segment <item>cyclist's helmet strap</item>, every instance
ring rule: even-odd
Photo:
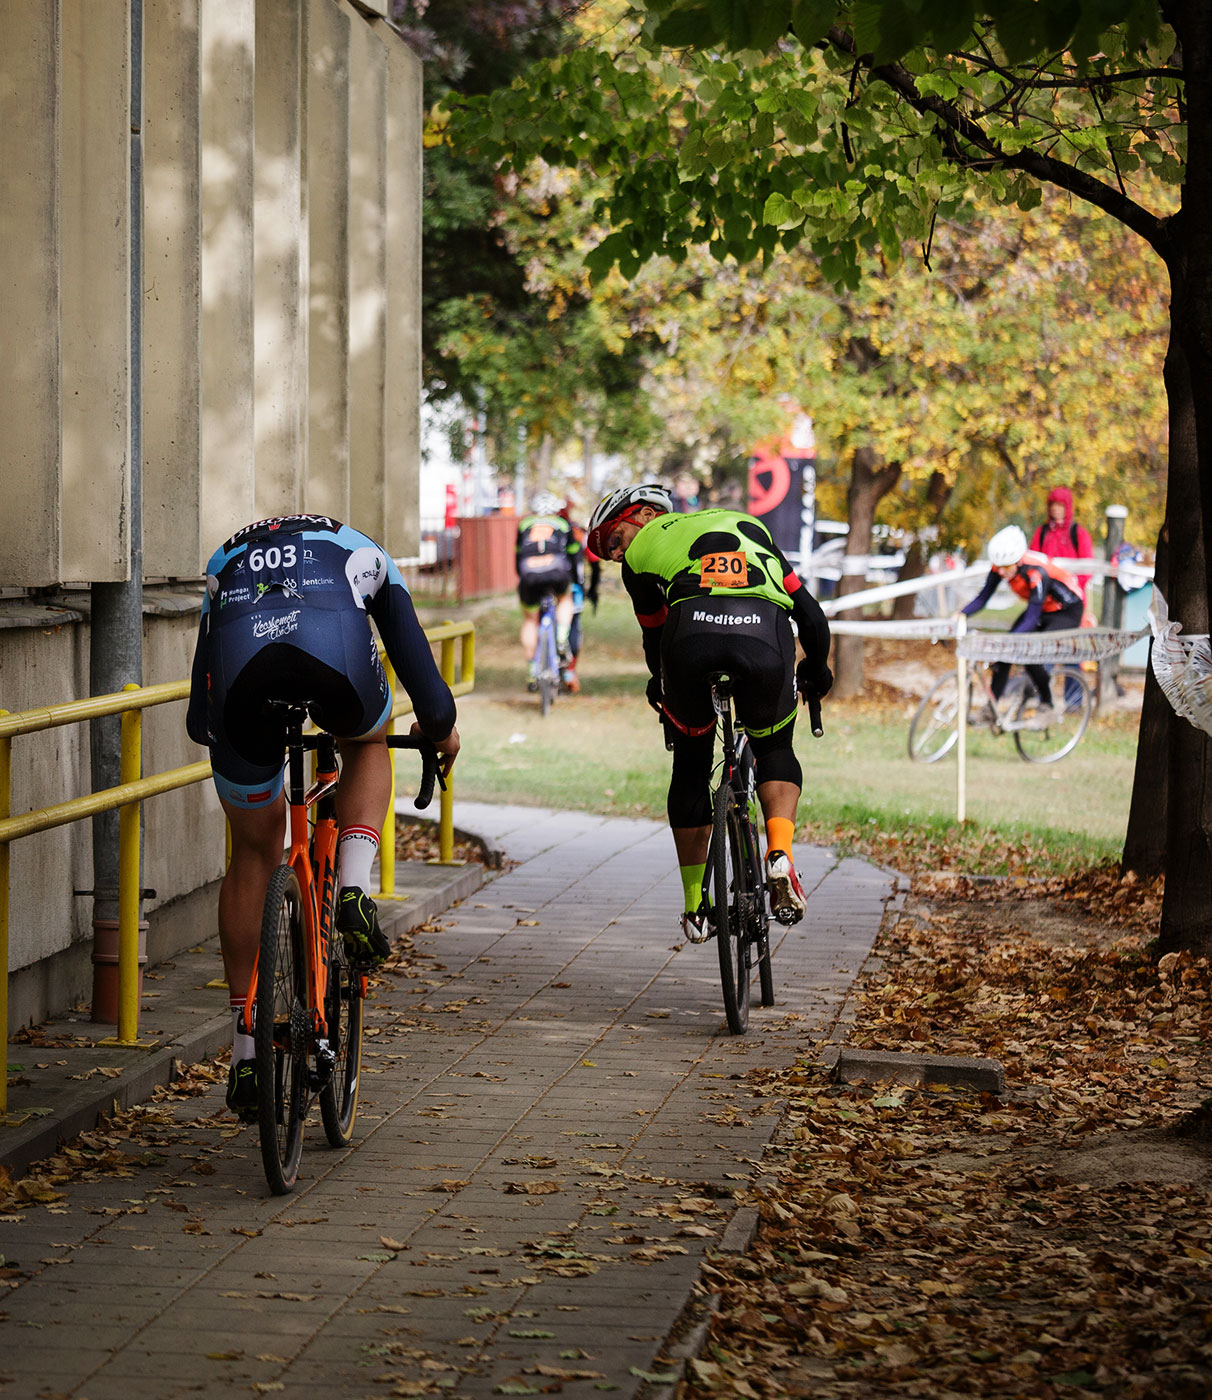
[[[673,504],[670,492],[658,483],[647,483],[639,485],[619,488],[603,497],[592,514],[588,526],[586,543],[591,551],[600,557],[605,557],[604,546],[606,533],[615,522],[631,518],[646,505],[651,507],[659,514],[672,512]]]

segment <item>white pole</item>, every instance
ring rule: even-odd
[[[966,618],[961,612],[956,621],[957,737],[957,822],[961,824],[966,821],[966,733],[968,721],[966,687],[966,660],[960,653],[959,641],[966,633]]]

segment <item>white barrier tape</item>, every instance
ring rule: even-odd
[[[830,620],[830,635],[854,635],[908,640],[921,639],[936,641],[953,638],[957,629],[949,618],[922,618],[902,621],[885,620],[868,622],[843,620]]]
[[[1098,628],[1079,628],[1046,632],[1012,633],[969,632],[957,639],[957,654],[971,660],[1001,661],[1025,664],[1071,661],[1102,660],[1122,653],[1147,633],[1146,628],[1136,632]]]
[[[920,576],[916,578],[884,585],[821,601],[821,606],[827,617],[832,617],[841,612],[902,596],[979,577],[986,578],[990,569],[987,561],[982,560],[972,565]],[[1092,559],[1065,559],[1057,557],[1051,562],[1074,573],[1113,575],[1126,591],[1133,591],[1153,578],[1153,568],[1144,565],[1118,566]],[[842,561],[843,573],[865,573],[866,562],[871,556],[844,556]],[[849,569],[845,563],[847,558],[863,559],[863,568]],[[833,556],[832,563],[837,564],[837,557]]]
[[[1149,616],[1154,639],[1150,652],[1150,663],[1162,691],[1177,714],[1205,733],[1212,734],[1212,647],[1206,634],[1195,634],[1180,638],[1181,624],[1170,620],[1165,599],[1155,586]]]
[[[988,575],[988,564],[980,564],[931,574],[923,575],[917,578],[880,586],[821,601],[822,609],[829,618],[840,612],[939,586],[943,586],[965,579]]]

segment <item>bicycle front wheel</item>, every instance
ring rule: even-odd
[[[745,857],[740,813],[732,787],[725,780],[715,794],[711,846],[712,899],[725,1012],[730,1032],[736,1036],[747,1030],[750,1000],[750,978],[747,931],[752,892]]]
[[[303,898],[296,873],[288,864],[275,869],[268,888],[263,915],[257,977],[254,1036],[257,1072],[258,1108],[261,1154],[268,1183],[273,1194],[287,1194],[295,1185],[301,1153],[307,1096],[309,1026]]]
[[[1092,706],[1092,692],[1083,672],[1076,667],[1057,669],[1050,679],[1053,701],[1053,714],[1044,725],[1035,719],[1032,706],[1025,702],[1019,712],[1018,718],[1023,727],[1013,730],[1014,741],[1021,757],[1028,762],[1047,763],[1059,760],[1072,751],[1084,734],[1089,722]]]
[[[957,680],[953,673],[940,678],[925,695],[911,722],[908,739],[908,753],[912,760],[925,763],[934,763],[948,753],[957,742],[959,713]]]
[[[359,1088],[363,1022],[363,978],[350,964],[341,936],[334,933],[329,967],[325,1014],[327,1022],[329,1046],[335,1057],[332,1074],[320,1095],[321,1116],[328,1141],[334,1147],[343,1147],[349,1143],[356,1114]]]

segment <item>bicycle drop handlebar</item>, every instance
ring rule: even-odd
[[[431,802],[434,790],[435,780],[444,792],[446,788],[446,783],[438,762],[436,749],[432,741],[420,735],[400,735],[387,737],[388,746],[394,748],[410,748],[418,751],[422,761],[422,775],[414,805],[419,810],[424,810]]]
[[[810,725],[814,737],[819,738],[823,736],[823,726],[820,697],[810,692],[805,697],[809,709]]]

